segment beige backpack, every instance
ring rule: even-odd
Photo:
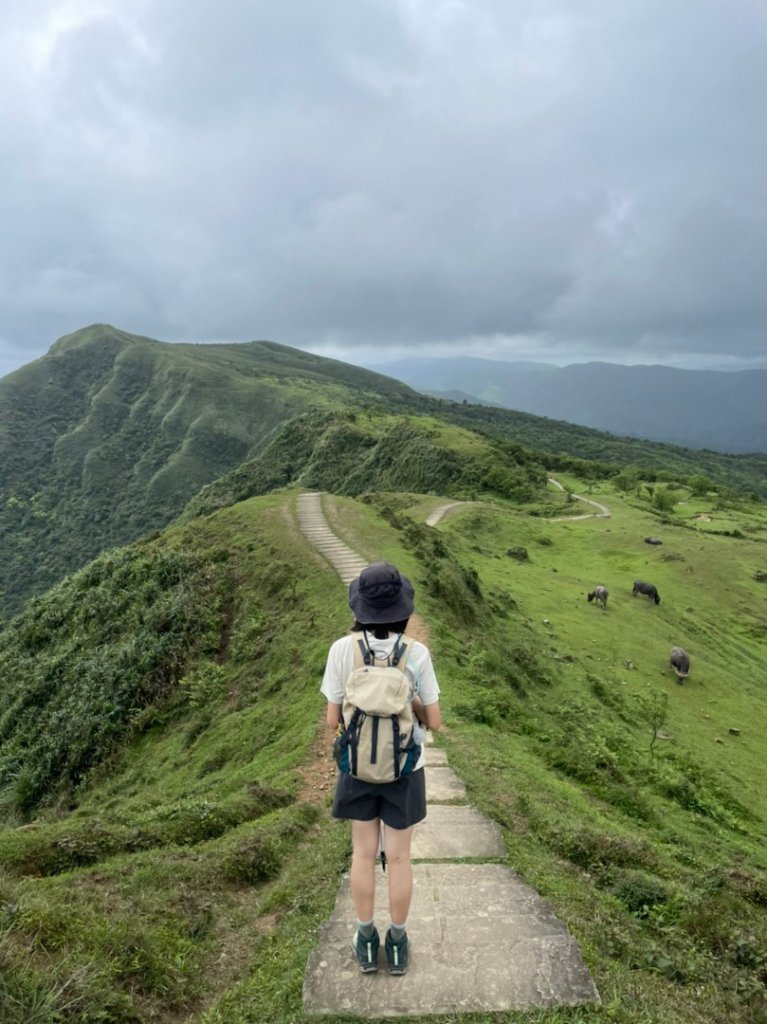
[[[385,661],[378,661],[367,642],[366,634],[358,632],[355,636],[355,666],[345,684],[343,707],[344,732],[335,742],[334,752],[339,768],[364,781],[375,783],[387,783],[412,772],[420,756],[421,747],[415,738],[415,720],[412,709],[413,685],[404,670],[412,642],[410,638],[399,636],[391,654]]]

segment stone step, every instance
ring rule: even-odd
[[[442,766],[447,765],[448,761],[447,756],[447,752],[442,748],[429,744],[434,742],[427,739],[427,744],[425,750],[425,762],[427,766]],[[431,736],[431,732],[427,735]]]
[[[444,766],[431,766],[427,764],[425,780],[426,784],[427,804],[449,801],[466,801],[467,797],[466,787],[450,767]]]
[[[384,950],[380,951],[381,970],[375,975],[361,975],[350,949],[355,917],[347,875],[343,878],[332,916],[320,931],[318,946],[309,958],[304,981],[304,1007],[310,1013],[346,1013],[365,1018],[499,1012],[599,1002],[599,996],[575,942],[544,900],[503,864],[415,864],[413,899],[408,931],[411,947],[408,974],[393,978],[386,973]],[[388,922],[386,886],[381,874],[377,874],[375,917],[382,933]]]
[[[426,819],[414,827],[412,846],[412,856],[414,860],[439,860],[475,857],[480,858],[505,857],[506,851],[499,827],[471,806],[456,806],[433,804],[428,806]]]

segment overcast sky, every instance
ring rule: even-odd
[[[62,334],[100,320],[163,340],[273,340],[357,362],[415,351],[569,363],[589,359],[740,368],[767,362],[767,4],[760,0],[249,0],[1,0],[0,28],[0,374],[38,357]]]

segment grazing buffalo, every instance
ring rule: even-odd
[[[635,597],[639,594],[646,595],[656,603],[656,605],[660,604],[660,596],[655,586],[646,582],[640,581],[634,581],[632,593]]]
[[[609,592],[606,587],[602,585],[598,585],[594,590],[587,595],[587,598],[589,602],[595,601],[603,607],[601,608],[606,608]]]
[[[674,670],[680,683],[689,675],[690,667],[690,661],[689,656],[685,650],[677,645],[671,648],[669,663]]]

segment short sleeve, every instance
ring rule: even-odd
[[[416,677],[416,692],[425,706],[438,702],[440,690],[429,651],[421,642],[414,642],[412,650],[411,659],[409,663]]]
[[[349,648],[348,637],[343,637],[332,644],[329,651],[320,691],[330,703],[342,705],[344,696],[344,685],[348,672],[346,664]]]

